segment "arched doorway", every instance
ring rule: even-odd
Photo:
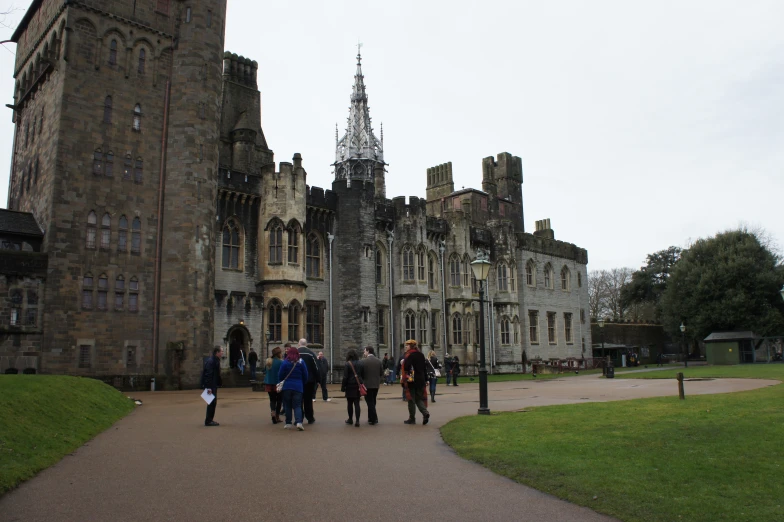
[[[231,327],[225,339],[228,345],[228,349],[229,365],[232,369],[237,367],[237,363],[242,357],[247,362],[251,341],[248,330],[242,325]]]

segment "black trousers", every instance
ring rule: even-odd
[[[268,392],[270,407],[270,411],[275,411],[276,415],[280,416],[282,409],[282,395],[276,391],[271,391],[273,392]]]
[[[328,392],[326,387],[327,383],[327,376],[325,375],[320,378],[320,385],[322,393],[322,397],[325,402],[328,398]]]
[[[347,405],[348,419],[351,420],[354,416],[356,424],[360,422],[360,415],[361,411],[360,404],[360,397],[354,398],[347,398]]]
[[[452,377],[453,382],[453,386],[458,386],[458,384],[457,383],[459,374],[453,374]]]
[[[368,421],[373,422],[378,422],[378,418],[376,408],[377,397],[379,390],[378,388],[367,388],[367,394],[365,397],[365,401],[367,405],[368,411]]]
[[[215,413],[218,400],[217,395],[217,389],[212,389],[212,393],[215,397],[213,401],[208,405],[207,404],[206,412],[205,425],[208,424],[214,420]]]
[[[304,385],[302,404],[304,417],[310,422],[315,422],[314,412],[313,405],[313,399],[315,398],[315,394],[316,382],[309,382]]]

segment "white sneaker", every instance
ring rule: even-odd
[[[327,398],[326,401],[327,402],[331,402],[332,399],[331,398]]]
[[[299,431],[303,431],[305,430],[304,427],[302,423],[298,423],[296,426],[297,430]]]
[[[291,429],[292,427],[292,425],[290,424],[285,424],[284,427],[284,429]]]

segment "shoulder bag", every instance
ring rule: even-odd
[[[360,396],[366,396],[367,394],[367,389],[363,382],[362,384],[358,377],[355,369],[352,363],[350,361],[349,364],[351,367],[353,373],[358,384]]]
[[[429,365],[430,365],[434,372],[434,374],[436,378],[441,377],[441,373],[439,369],[434,367],[429,358],[427,359],[426,359]]]
[[[293,371],[293,370],[299,362],[300,361],[298,361],[293,364],[291,369],[285,378],[276,385],[276,390],[278,393],[282,392],[285,381],[286,381]]]

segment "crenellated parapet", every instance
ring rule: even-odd
[[[588,258],[587,250],[570,243],[537,236],[527,233],[518,233],[517,236],[518,243],[524,250],[546,255],[554,256],[575,261],[582,264],[588,264]]]
[[[314,207],[333,211],[337,211],[338,198],[336,193],[331,190],[326,190],[320,187],[306,187],[306,205],[309,207]]]
[[[258,63],[254,60],[226,51],[224,52],[223,67],[223,79],[229,81],[255,89],[258,89],[257,77]]]

